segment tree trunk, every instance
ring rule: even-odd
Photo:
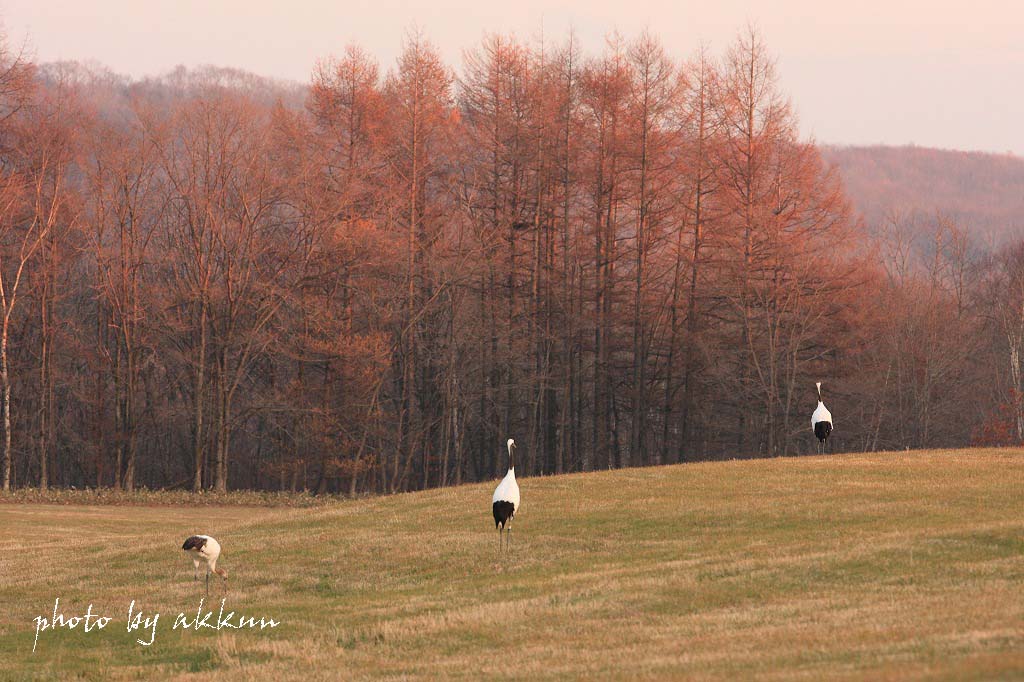
[[[204,404],[207,334],[206,315],[206,306],[205,301],[201,304],[199,317],[200,323],[200,341],[196,361],[193,403],[193,453],[194,465],[193,492],[202,491],[205,448],[203,429],[204,421]]]
[[[11,389],[8,364],[9,317],[5,315],[2,330],[0,330],[0,380],[3,390],[3,412],[4,448],[3,491],[11,490],[12,466],[11,429]]]

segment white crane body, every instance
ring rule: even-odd
[[[217,574],[223,578],[226,585],[227,571],[216,566],[218,560],[221,553],[221,546],[217,540],[207,535],[193,535],[185,540],[182,549],[188,553],[194,564],[194,579],[198,581],[198,570],[201,564],[206,564],[206,584],[207,596],[209,593],[209,577],[211,573]]]
[[[823,452],[825,442],[829,436],[833,427],[832,416],[829,410],[825,406],[821,398],[821,382],[816,382],[818,397],[817,407],[813,412],[811,418],[811,424],[814,434],[818,441],[819,452]]]
[[[821,422],[826,422],[830,424],[832,423],[832,417],[830,412],[820,400],[819,401],[816,408],[812,414],[811,421],[812,429],[815,424]]]
[[[516,480],[514,468],[510,468],[495,490],[492,499],[492,504],[503,501],[509,502],[513,505],[514,509],[518,509],[520,501],[520,491]]]
[[[492,510],[496,528],[499,532],[499,550],[501,546],[501,538],[503,530],[508,529],[509,539],[511,535],[511,529],[510,524],[520,506],[520,490],[515,476],[514,455],[515,443],[513,439],[508,439],[507,444],[509,455],[509,469],[496,488],[492,496]]]

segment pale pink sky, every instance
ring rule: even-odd
[[[0,15],[13,44],[26,40],[37,60],[91,59],[133,76],[157,74],[179,65],[211,64],[238,67],[264,75],[307,81],[317,58],[339,53],[345,44],[357,41],[390,67],[406,28],[418,24],[456,68],[464,48],[473,46],[485,31],[511,32],[527,39],[541,34],[559,40],[572,25],[589,52],[599,51],[604,36],[613,29],[631,37],[647,26],[660,36],[672,54],[686,57],[703,41],[718,53],[748,21],[756,24],[777,56],[784,89],[792,96],[805,133],[824,143],[880,143],[1024,153],[1024,10],[1017,0],[906,1],[892,0],[740,2],[736,0],[616,0],[506,0],[502,2],[377,0],[292,0],[272,2],[225,0],[0,0]]]

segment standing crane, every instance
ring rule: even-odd
[[[186,539],[182,547],[192,558],[194,565],[194,579],[198,581],[198,569],[201,563],[206,563],[206,593],[209,597],[209,579],[211,572],[222,577],[225,590],[228,575],[226,570],[222,568],[217,568],[216,564],[221,552],[221,547],[218,541],[208,535],[194,535]]]
[[[821,399],[821,382],[816,382],[818,397],[817,407],[812,414],[811,419],[812,428],[815,436],[818,440],[818,454],[823,454],[825,443],[833,428],[831,412],[826,408]]]
[[[509,437],[507,444],[509,455],[509,467],[507,472],[496,488],[492,497],[492,509],[496,527],[499,532],[499,551],[501,551],[502,543],[502,531],[508,528],[508,536],[505,543],[507,549],[511,539],[511,529],[510,524],[520,505],[520,491],[516,480],[514,468],[514,451],[516,447],[514,440]]]

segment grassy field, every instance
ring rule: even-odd
[[[440,677],[475,679],[738,679],[1024,679],[1024,451],[967,450],[725,462],[520,480],[524,498],[510,554],[499,557],[490,511],[491,484],[295,508],[0,504],[0,679],[188,679],[196,674],[224,680],[432,679]],[[227,610],[282,621],[271,630],[173,630],[178,612],[195,613],[202,591],[179,545],[195,530],[212,534],[225,545],[221,565],[230,571]],[[35,616],[51,617],[56,596],[66,617],[84,614],[86,607],[113,619],[104,630],[42,631],[34,655]],[[127,632],[127,608],[133,598],[146,615],[161,613],[153,646],[139,646],[150,631]]]

